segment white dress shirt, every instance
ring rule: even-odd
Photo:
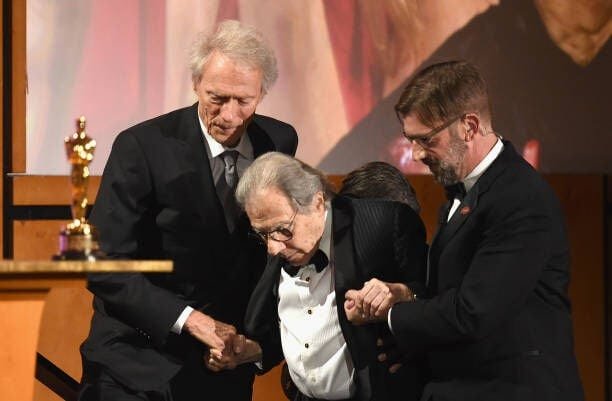
[[[278,311],[282,348],[292,379],[300,391],[309,397],[333,400],[350,398],[355,393],[354,373],[355,371],[350,354],[339,323],[334,286],[334,264],[331,249],[331,211],[328,207],[323,235],[318,247],[329,257],[330,265],[317,273],[313,264],[303,266],[293,278],[281,269]]]

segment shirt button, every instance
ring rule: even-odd
[[[307,342],[305,345],[306,350],[307,349],[309,348],[309,344]]]
[[[307,312],[310,316],[312,314],[312,310],[310,309],[308,309]]]

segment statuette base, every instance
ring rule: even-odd
[[[104,259],[104,253],[99,250],[99,246],[94,234],[90,233],[75,232],[65,229],[60,233],[59,240],[59,253],[53,256],[53,260],[83,260],[92,261]]]

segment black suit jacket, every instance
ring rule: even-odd
[[[88,287],[94,295],[94,314],[89,335],[81,347],[86,376],[90,366],[103,369],[121,383],[132,389],[141,391],[163,388],[182,366],[201,366],[204,347],[185,333],[177,335],[169,331],[184,308],[189,305],[242,330],[244,314],[249,295],[265,264],[265,249],[248,238],[248,219],[242,215],[232,235],[227,229],[221,204],[216,193],[209,162],[195,104],[139,124],[119,134],[114,143],[91,216],[91,221],[99,230],[101,249],[113,258],[148,259],[170,259],[175,263],[172,274],[98,274],[89,276]],[[256,115],[247,130],[256,156],[269,151],[279,151],[293,155],[297,146],[297,135],[292,126],[268,117]],[[210,383],[192,383],[212,392],[220,375],[210,374]],[[253,377],[252,372],[232,372],[244,383],[249,386]]]
[[[418,291],[422,290],[424,281],[426,250],[424,226],[417,214],[407,206],[396,202],[336,197],[332,203],[332,236],[335,267],[334,277],[338,314],[342,331],[352,357],[357,374],[358,400],[414,399],[421,389],[419,371],[408,367],[394,378],[389,375],[385,366],[377,361],[376,339],[388,333],[387,323],[358,326],[349,323],[343,308],[346,290],[362,288],[364,282],[372,278],[390,282],[404,282]],[[270,259],[262,277],[251,297],[246,316],[246,334],[260,343],[263,351],[263,370],[267,371],[283,359],[280,338],[278,311],[278,288],[282,258],[277,256]],[[392,397],[389,391],[393,385],[403,387],[400,398]]]
[[[408,352],[427,349],[433,377],[425,390],[423,400],[582,400],[583,396],[573,349],[572,325],[567,290],[569,278],[569,254],[562,213],[557,198],[546,182],[515,151],[510,142],[504,142],[504,150],[478,180],[447,224],[443,224],[432,244],[429,258],[431,299],[396,305],[392,312],[392,326],[398,342]]]

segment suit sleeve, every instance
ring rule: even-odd
[[[277,285],[279,274],[278,263],[273,261],[269,263],[251,296],[247,309],[245,317],[245,333],[247,337],[259,343],[262,350],[262,373],[265,373],[281,362],[284,358],[281,344],[278,311],[278,301],[274,290]]]
[[[506,319],[516,315],[533,291],[551,255],[551,238],[555,237],[554,230],[563,225],[545,209],[550,205],[540,189],[534,187],[518,192],[514,186],[506,189],[495,198],[504,202],[494,202],[487,212],[478,217],[483,219],[472,239],[478,244],[460,244],[466,247],[476,247],[460,285],[449,289],[430,299],[395,305],[391,313],[391,324],[398,342],[407,352],[423,346],[447,344],[481,339],[500,327]]]
[[[141,243],[146,232],[150,233],[154,222],[154,194],[152,188],[152,180],[146,158],[136,138],[129,132],[123,132],[116,139],[104,172],[101,185],[91,217],[92,221],[99,231],[101,248],[111,258],[125,259],[154,258],[159,255],[143,255]],[[143,274],[125,273],[91,274],[88,278],[88,288],[95,296],[104,301],[106,312],[131,327],[148,334],[155,344],[162,345],[165,341],[172,326],[187,304],[172,293],[154,284],[149,276]]]
[[[296,131],[292,126],[291,129],[289,149],[288,155],[289,153],[291,156],[295,156],[297,150],[298,142],[298,136]]]

